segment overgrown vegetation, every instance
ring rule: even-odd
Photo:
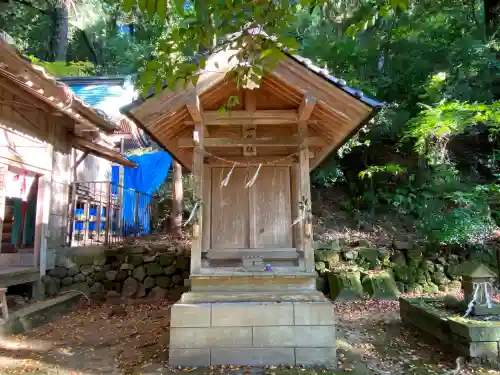
[[[95,68],[95,74],[119,74],[140,73],[139,85],[146,90],[164,83],[171,85],[179,78],[196,83],[196,69],[205,65],[205,55],[218,45],[231,43],[243,49],[240,57],[249,58],[250,64],[235,71],[242,86],[249,81],[258,81],[266,68],[272,68],[282,54],[277,47],[297,51],[365,93],[387,103],[376,117],[313,174],[314,185],[323,189],[341,189],[351,200],[345,203],[347,211],[374,218],[381,213],[390,212],[411,223],[409,231],[425,241],[443,244],[481,243],[490,238],[500,216],[499,194],[500,52],[498,2],[472,0],[350,1],[311,0],[262,2],[233,0],[224,2],[213,0],[197,1],[93,0],[89,2],[70,2],[77,11],[71,11],[66,59],[70,66]],[[0,26],[10,34],[24,52],[43,60],[49,57],[45,43],[52,37],[50,6],[38,0],[30,0],[32,6],[20,5],[14,0],[10,0],[0,13]],[[265,31],[270,38],[257,37],[254,30]],[[93,66],[79,65],[79,61],[91,61]],[[70,71],[60,69],[58,74],[71,75]]]

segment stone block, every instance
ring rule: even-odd
[[[93,265],[93,260],[94,262],[93,255],[75,255],[73,258],[74,263],[80,266],[85,265]]]
[[[399,292],[394,280],[390,272],[382,271],[377,273],[363,273],[362,280],[362,284],[364,292],[368,294],[372,299],[381,300],[397,300]]]
[[[170,277],[166,276],[159,276],[157,277],[156,278],[156,285],[164,289],[167,289],[170,285],[171,281]]]
[[[296,347],[335,347],[335,326],[295,326],[295,341]]]
[[[67,268],[58,266],[49,271],[49,275],[53,277],[56,277],[61,279],[68,276],[68,270]]]
[[[237,302],[233,303],[213,303],[212,308],[211,326],[218,326],[271,326],[294,325],[294,318],[293,303],[289,302],[280,303],[248,302]]]
[[[68,277],[72,277],[76,275],[80,272],[80,267],[77,265],[75,265],[71,267],[68,267],[68,271],[67,275]]]
[[[156,299],[162,299],[166,297],[167,295],[167,290],[157,286],[153,288],[152,289],[148,295],[149,298]]]
[[[169,349],[169,366],[183,366],[187,367],[204,366],[210,366],[210,349]]]
[[[332,299],[355,300],[363,298],[363,290],[360,279],[360,272],[347,272],[339,271],[337,272],[332,272],[328,274],[328,278],[330,290],[330,294]]]
[[[159,257],[159,261],[160,265],[164,267],[169,266],[173,264],[175,260],[175,255],[173,254],[161,254]]]
[[[224,364],[229,365],[295,365],[295,352],[294,348],[215,348],[211,350],[211,365],[220,365]]]
[[[253,347],[295,347],[296,343],[294,326],[266,326],[264,327],[253,327]]]
[[[311,366],[336,366],[336,350],[334,347],[318,348],[301,348],[297,347],[295,350],[296,365]]]
[[[253,327],[253,346],[256,347],[335,347],[335,326],[267,326],[265,327]]]
[[[465,345],[465,349],[463,353],[470,357],[476,358],[493,357],[498,357],[499,353],[498,342],[471,342]]]
[[[185,304],[177,303],[172,306],[171,311],[171,318],[170,327],[210,327],[211,319],[211,304]]]
[[[170,329],[170,348],[220,348],[237,346],[238,347],[252,347],[252,327],[218,327],[196,328],[185,328],[175,327]]]
[[[149,263],[145,265],[147,275],[152,276],[159,276],[163,274],[163,268],[157,263]]]
[[[310,347],[314,348],[331,347],[335,346],[335,326],[280,326],[278,327],[253,327],[253,346],[262,348],[269,347]]]
[[[333,304],[329,302],[294,302],[294,325],[334,325],[335,323]]]

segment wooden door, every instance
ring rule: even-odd
[[[291,224],[292,220],[291,215],[290,167],[262,167],[254,184],[250,189],[250,248],[293,248],[293,234]]]
[[[212,184],[211,215],[211,248],[216,249],[230,249],[249,248],[249,189],[245,188],[246,180],[246,168],[234,168],[227,187],[221,187],[221,182],[230,170],[230,168],[213,168],[211,177]]]

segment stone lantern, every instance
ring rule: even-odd
[[[483,315],[496,314],[500,313],[500,305],[494,303],[491,299],[493,295],[493,281],[497,278],[497,274],[484,264],[474,261],[467,261],[458,265],[453,272],[454,275],[462,277],[462,288],[464,295],[464,301],[467,306],[467,310],[466,315]]]

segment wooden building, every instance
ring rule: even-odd
[[[91,154],[115,163],[136,166],[113,149],[113,143],[106,134],[111,134],[117,126],[100,113],[76,98],[68,86],[60,83],[20,55],[18,51],[4,39],[0,38],[0,236],[2,240],[0,247],[0,286],[7,287],[18,284],[31,283],[37,285],[49,263],[48,254],[53,250],[66,245],[66,240],[70,202],[70,187],[79,165],[86,155]]]
[[[310,172],[362,125],[367,123],[381,105],[301,57],[285,56],[275,70],[266,74],[258,87],[251,90],[240,89],[223,74],[233,67],[228,58],[236,51],[221,51],[210,57],[196,86],[177,91],[167,90],[122,110],[182,164],[191,169],[196,181],[196,196],[199,202],[194,221],[191,257],[191,289],[172,309],[170,363],[174,365],[242,364],[334,364],[335,344],[333,307],[315,288],[314,254],[312,247],[312,226],[310,188]],[[227,102],[237,103],[227,109]]]

